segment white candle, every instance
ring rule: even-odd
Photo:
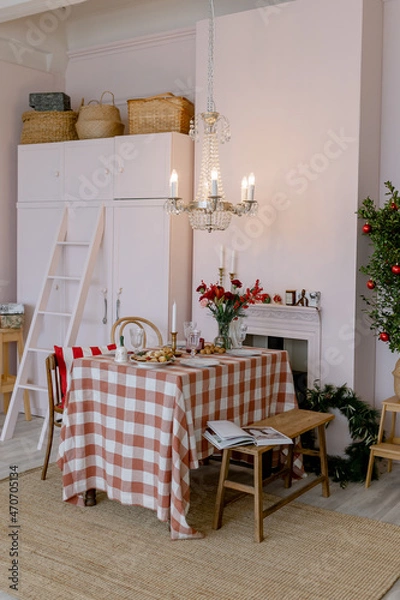
[[[177,198],[178,196],[178,175],[176,170],[174,169],[171,174],[170,179],[170,197],[173,198]]]
[[[173,333],[177,332],[176,323],[176,312],[177,308],[176,303],[174,300],[172,307],[172,326],[171,328]]]
[[[234,250],[232,250],[231,261],[231,268],[230,273],[234,274],[235,272],[236,253],[236,251]]]
[[[214,196],[218,196],[218,174],[217,169],[212,169],[211,174],[211,185],[212,183],[211,191],[211,195]]]
[[[243,177],[241,185],[241,201],[243,202],[247,200],[248,184],[248,182],[247,177]]]
[[[224,267],[224,247],[222,244],[220,247],[220,268],[223,269]]]
[[[248,180],[249,186],[249,193],[248,200],[250,201],[254,201],[255,187],[255,177],[253,173],[252,172],[249,176]]]

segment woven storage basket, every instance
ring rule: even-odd
[[[80,139],[87,139],[108,137],[112,137],[123,134],[125,125],[121,122],[120,110],[114,104],[114,95],[110,91],[105,91],[101,96],[100,101],[92,100],[85,106],[82,104],[79,110],[78,119],[76,125],[77,132]],[[112,98],[112,104],[103,104],[103,98],[105,94],[111,94]]]
[[[28,144],[77,140],[78,138],[75,126],[78,116],[76,112],[72,111],[28,111],[23,113],[22,117],[23,125],[20,144]]]
[[[134,134],[155,133],[170,132],[189,133],[190,122],[194,114],[194,107],[193,103],[183,97],[177,97],[170,93],[163,94],[143,99],[132,99],[127,101],[128,107],[128,113],[129,133]]]
[[[82,99],[82,104],[79,110],[79,121],[90,120],[101,120],[99,119],[121,121],[120,112],[114,103],[114,96],[112,92],[106,91],[101,94],[100,101],[92,100],[84,107]],[[112,98],[112,104],[103,104],[103,98],[105,94],[111,94]]]
[[[121,121],[110,121],[102,119],[94,119],[81,121],[78,119],[76,127],[79,139],[88,139],[112,137],[116,136],[123,135],[125,126]]]

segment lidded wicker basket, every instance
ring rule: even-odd
[[[194,107],[193,103],[183,97],[178,97],[169,92],[164,94],[154,96],[142,99],[131,99],[127,101],[128,107],[128,112],[129,134],[136,134],[155,133],[170,132],[177,132],[187,134],[190,128],[190,122],[194,114]]]
[[[87,139],[111,137],[123,134],[125,126],[121,121],[120,112],[114,103],[114,95],[110,91],[105,91],[101,96],[100,101],[92,100],[84,107],[83,100],[79,112],[76,127],[79,139]],[[111,94],[112,98],[112,104],[103,104],[103,98],[105,94]]]
[[[76,112],[72,111],[25,111],[22,116],[23,125],[20,144],[29,144],[66,141],[79,139],[75,127],[78,116]]]

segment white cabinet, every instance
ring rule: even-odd
[[[64,143],[64,199],[68,201],[84,201],[107,200],[113,198],[113,166],[114,144],[113,137],[108,139],[73,141]]]
[[[18,202],[24,202],[53,201],[63,199],[64,165],[63,143],[48,143],[46,144],[24,145],[19,146],[18,153]]]
[[[169,335],[172,302],[176,299],[178,325],[182,337],[182,323],[191,317],[192,232],[186,216],[170,217],[163,208],[168,195],[170,171],[175,168],[180,174],[180,194],[188,201],[192,196],[193,144],[189,137],[178,133],[169,133],[147,136],[122,136],[115,138],[19,146],[18,256],[17,297],[26,307],[28,324],[40,292],[65,203],[69,206],[69,220],[68,239],[74,241],[91,237],[99,208],[106,205],[106,225],[76,343],[80,345],[94,345],[108,343],[112,325],[117,316],[117,300],[119,305],[119,316],[130,315],[142,316],[156,322],[166,342]],[[75,296],[71,285],[55,282],[54,309],[68,311]],[[43,332],[43,342],[50,350],[54,344],[63,344],[63,326],[59,324],[51,331]],[[72,254],[63,264],[63,274],[73,276],[77,270],[80,256]]]

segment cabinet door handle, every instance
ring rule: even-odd
[[[106,168],[104,171],[107,176],[110,172],[110,170]]]
[[[54,173],[54,175],[57,179],[60,175],[60,172],[56,170]]]
[[[124,172],[124,168],[122,167],[121,166],[118,170],[119,173],[123,173]]]
[[[120,317],[120,307],[121,305],[120,296],[122,292],[122,288],[120,288],[118,294],[117,292],[116,309],[116,319],[117,321]]]

